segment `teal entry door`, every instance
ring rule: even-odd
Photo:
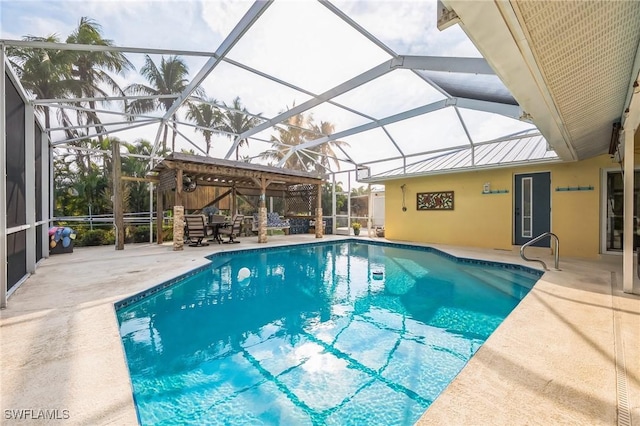
[[[514,190],[514,195],[515,199],[514,206],[514,241],[515,245],[522,245],[543,233],[550,231],[551,214],[550,179],[550,172],[522,174],[515,175]],[[543,247],[550,247],[550,238],[548,237],[533,244],[534,246]]]

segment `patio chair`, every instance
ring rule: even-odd
[[[239,236],[241,232],[242,227],[242,223],[244,219],[244,215],[236,214],[230,226],[226,227],[227,228],[222,228],[218,231],[220,235],[229,235],[229,240],[223,243],[240,243],[235,238]]]
[[[210,245],[202,240],[210,235],[207,233],[207,229],[205,225],[204,217],[201,215],[184,215],[185,222],[186,232],[191,243],[188,245],[192,247],[205,246]]]

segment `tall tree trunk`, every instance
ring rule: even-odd
[[[166,155],[166,146],[167,140],[168,124],[164,124],[163,141],[162,148],[163,146],[163,151],[162,155]]]
[[[99,134],[104,130],[102,126],[101,127],[101,122],[97,116],[98,115],[93,112],[91,112],[88,116],[93,124],[98,136],[97,136],[101,147],[103,143],[103,136]],[[92,111],[95,111],[96,107],[95,101],[89,101],[89,104]]]
[[[177,131],[177,125],[175,121],[176,119],[175,113],[172,117],[173,122],[172,123],[172,129],[173,127],[172,134],[172,152],[175,152],[175,143]]]

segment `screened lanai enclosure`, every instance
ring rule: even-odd
[[[424,170],[484,167],[501,162],[522,163],[564,157],[563,151],[556,154],[463,31],[439,16],[436,1],[393,3],[336,1],[299,2],[277,1],[235,2],[193,2],[73,3],[73,9],[58,12],[56,4],[43,2],[35,13],[60,17],[60,27],[37,28],[25,20],[4,23],[1,36],[2,98],[0,169],[4,182],[0,202],[7,206],[7,216],[0,219],[1,251],[9,260],[0,273],[8,279],[2,302],[48,252],[47,228],[72,214],[99,226],[113,228],[113,140],[120,144],[123,180],[136,183],[139,203],[125,206],[125,216],[153,228],[157,222],[157,188],[150,174],[167,156],[179,153],[303,173],[314,176],[325,185],[307,201],[322,206],[325,232],[344,232],[354,220],[373,225],[373,194],[381,195],[382,188],[371,188],[367,183],[377,176],[399,177]],[[69,214],[65,209],[91,191],[74,179],[105,179],[102,187],[92,186],[90,201]],[[265,207],[284,215],[286,207],[277,198]],[[113,10],[126,6],[128,21],[111,18]],[[2,4],[5,17],[19,8],[19,1]],[[162,28],[162,34],[143,28]],[[165,209],[161,221],[172,216]],[[316,210],[308,209],[310,221]],[[247,193],[246,200],[260,195]]]

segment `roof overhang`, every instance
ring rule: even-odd
[[[201,156],[181,153],[172,153],[159,163],[152,170],[153,175],[160,174],[168,169],[173,170],[181,170],[191,178],[196,180],[199,185],[223,187],[231,187],[249,189],[260,189],[262,180],[272,189],[285,190],[289,185],[306,184],[320,185],[326,181],[324,175],[270,166]]]
[[[455,13],[460,25],[510,90],[514,97],[563,160],[579,160],[608,152],[613,123],[625,120],[625,110],[631,103],[631,94],[640,69],[639,43],[640,37],[640,2],[616,2],[604,1],[586,2],[494,0],[479,2],[464,0],[441,0],[447,8]]]

